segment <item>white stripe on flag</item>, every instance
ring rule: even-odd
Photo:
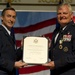
[[[35,73],[23,74],[18,74],[21,75],[50,75],[50,70],[43,70],[45,71],[34,72]]]
[[[21,40],[23,37],[24,36],[38,36],[46,34],[51,33],[54,31],[55,27],[55,25],[51,25],[53,26],[49,26],[38,30],[26,33],[17,33],[16,32],[15,37],[17,40]]]

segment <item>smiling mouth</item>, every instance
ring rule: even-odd
[[[9,24],[13,24],[13,22],[8,22]]]
[[[66,20],[66,18],[60,18],[60,20]]]

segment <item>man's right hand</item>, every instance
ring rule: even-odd
[[[27,64],[21,60],[20,61],[16,61],[14,67],[17,68],[21,68],[25,66],[27,66]]]

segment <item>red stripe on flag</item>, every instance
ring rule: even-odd
[[[30,32],[43,28],[51,25],[51,26],[56,23],[56,18],[52,18],[54,19],[51,19],[38,23],[34,25],[32,25],[25,27],[15,27],[14,29],[15,33],[25,33]]]
[[[21,46],[21,40],[16,40],[16,46],[19,47]]]
[[[51,40],[52,38],[53,33],[47,33],[49,34],[44,34],[45,37],[49,37]]]
[[[19,69],[19,74],[26,74],[38,72],[44,70],[48,70],[49,68],[42,66],[30,66],[32,67],[27,67]]]

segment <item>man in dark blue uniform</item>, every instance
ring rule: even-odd
[[[20,47],[17,51],[15,48],[15,43],[13,39],[10,34],[11,34],[11,29],[13,26],[15,22],[16,18],[16,12],[14,8],[8,7],[9,8],[5,8],[2,12],[1,17],[2,25],[0,25],[0,75],[16,75],[16,68],[20,68],[26,65],[24,62],[20,61],[22,57],[22,51]]]
[[[44,66],[48,66],[49,67],[51,71],[51,75],[75,75],[75,25],[72,19],[73,19],[73,14],[72,9],[70,4],[66,3],[63,3],[59,5],[57,9],[57,18],[60,25],[60,28],[55,29],[55,31],[54,31],[52,40],[50,49],[49,56],[51,60],[49,63],[45,64],[44,65]]]

